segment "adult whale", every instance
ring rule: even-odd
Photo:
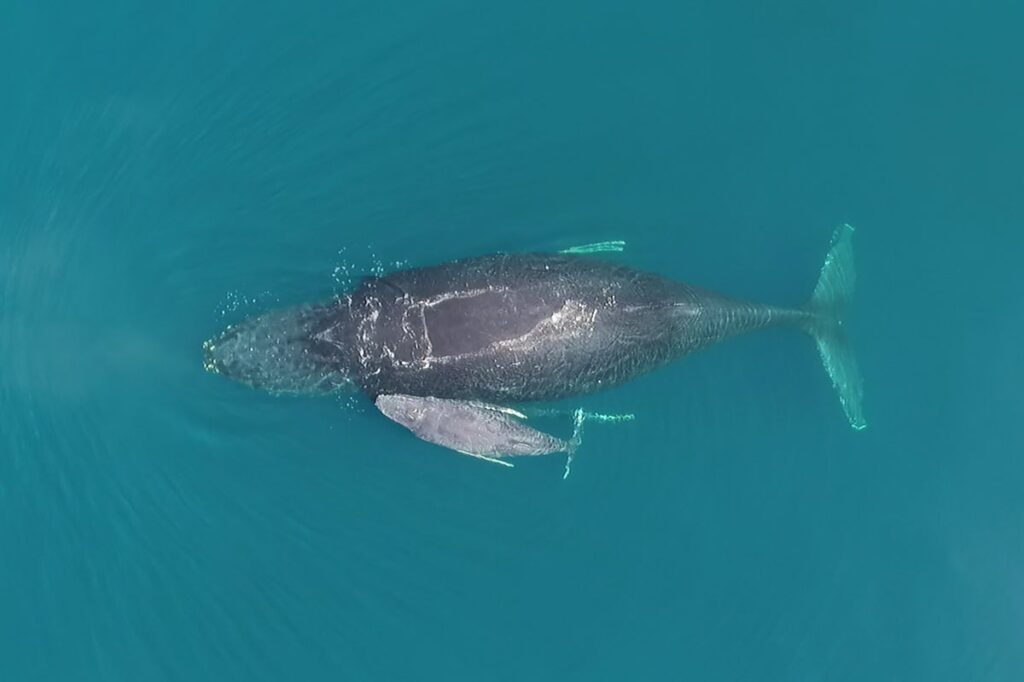
[[[493,416],[510,412],[501,404],[559,399],[611,387],[735,334],[772,326],[789,325],[807,332],[814,340],[852,427],[864,429],[861,377],[843,332],[842,312],[855,287],[851,226],[838,227],[809,303],[801,308],[784,308],[746,302],[591,257],[566,254],[497,254],[397,272],[364,280],[349,294],[329,303],[275,311],[231,327],[204,344],[206,369],[275,393],[316,393],[354,384],[372,398],[384,414],[426,439],[468,454],[491,457],[511,438],[532,437],[526,426]],[[542,449],[542,434],[536,433],[527,449]],[[404,396],[401,400],[381,400],[381,396]]]

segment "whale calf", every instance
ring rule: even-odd
[[[536,454],[525,450],[555,447],[537,435],[547,435],[513,421],[503,405],[560,399],[606,389],[737,334],[774,326],[791,326],[811,335],[852,428],[864,429],[862,380],[844,331],[843,313],[854,291],[853,227],[842,224],[835,232],[810,301],[801,307],[787,308],[744,301],[591,256],[568,253],[495,254],[366,278],[351,293],[327,303],[274,311],[233,326],[204,344],[204,366],[211,371],[274,393],[327,393],[349,386],[363,390],[384,414],[426,440],[466,453],[495,458]],[[419,408],[430,425],[395,416],[410,408]]]
[[[376,398],[375,405],[385,416],[408,429],[421,439],[469,455],[498,462],[505,457],[533,456],[564,452],[570,454],[576,450],[577,439],[563,440],[527,426],[521,420],[527,416],[517,410],[471,401],[383,393]]]

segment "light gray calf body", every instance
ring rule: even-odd
[[[385,416],[410,430],[420,439],[469,455],[494,460],[510,457],[543,455],[561,452],[571,453],[575,448],[574,442],[557,438],[527,426],[520,421],[525,416],[511,409],[470,401],[391,394],[377,396],[376,405]]]

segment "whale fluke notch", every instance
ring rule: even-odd
[[[814,338],[825,369],[830,378],[851,426],[858,431],[866,428],[867,424],[863,414],[863,382],[856,360],[843,327],[843,316],[854,292],[856,280],[852,239],[854,228],[846,223],[836,229],[811,300],[805,309],[809,313],[805,323],[805,330]]]

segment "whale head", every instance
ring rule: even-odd
[[[375,405],[384,415],[393,421],[411,430],[419,435],[423,423],[428,416],[432,414],[431,407],[435,408],[445,402],[435,399],[396,394],[380,394],[375,399]]]
[[[209,372],[225,376],[248,386],[276,394],[321,394],[334,392],[350,387],[351,381],[345,367],[343,350],[318,338],[317,333],[330,323],[333,308],[329,306],[304,306],[272,311],[231,326],[203,343],[203,366]]]

